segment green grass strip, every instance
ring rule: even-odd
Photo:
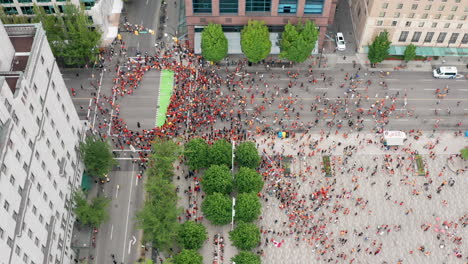
[[[163,126],[166,120],[166,115],[173,89],[174,85],[174,72],[169,70],[162,70],[161,75],[158,102],[159,107],[157,112],[156,121],[156,126],[159,127]]]

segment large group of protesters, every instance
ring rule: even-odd
[[[414,198],[437,202],[446,207],[451,205],[443,195],[466,176],[466,167],[449,168],[449,164],[459,162],[460,155],[447,152],[447,143],[437,138],[426,137],[427,141],[421,148],[426,149],[429,160],[436,160],[445,166],[426,168],[426,176],[415,177],[414,156],[418,151],[416,145],[421,142],[413,139],[422,137],[423,131],[407,130],[412,143],[399,150],[387,150],[375,134],[360,134],[365,118],[374,120],[372,127],[366,126],[372,132],[381,133],[392,118],[415,115],[407,105],[407,92],[385,93],[384,97],[368,96],[369,86],[380,85],[385,90],[387,85],[384,81],[376,85],[362,77],[368,76],[358,68],[354,73],[343,73],[343,79],[316,72],[312,64],[304,69],[282,69],[273,71],[267,61],[263,72],[248,72],[245,59],[224,66],[212,65],[183,45],[159,46],[154,55],[139,54],[107,69],[115,72],[111,94],[103,93],[93,98],[99,112],[98,121],[92,129],[104,137],[110,136],[115,148],[126,149],[131,145],[137,149],[149,150],[154,137],[181,138],[185,140],[200,136],[210,143],[221,138],[232,140],[255,140],[264,160],[260,168],[266,184],[260,195],[270,211],[270,204],[285,215],[276,219],[262,220],[262,247],[273,249],[258,251],[265,255],[272,254],[274,248],[309,245],[308,254],[314,254],[318,263],[416,263],[404,260],[410,255],[420,255],[430,259],[434,251],[434,241],[446,252],[445,263],[468,263],[468,253],[464,241],[467,237],[468,211],[455,212],[451,217],[439,215],[416,226],[406,226],[401,222],[384,222],[376,225],[368,224],[363,228],[344,228],[336,232],[339,223],[363,215],[371,218],[375,213],[371,207],[372,202],[361,190],[382,184],[388,190],[381,194],[387,204],[380,206],[395,206],[401,208],[403,215],[410,216],[419,210],[395,193],[395,188],[405,188]],[[163,127],[133,131],[120,116],[120,100],[137,92],[146,72],[165,69],[175,71],[175,85]],[[399,258],[376,262],[369,261],[369,256],[380,256],[398,244],[385,245],[383,237],[409,231],[422,232],[434,231],[434,240],[411,249],[402,249]],[[294,94],[294,89],[306,91],[320,84],[324,86],[338,85],[345,95],[337,98],[329,98],[326,92],[315,95],[308,101]],[[185,212],[187,219],[204,220],[197,212],[197,204],[191,193],[199,193],[199,182],[190,171],[191,188],[183,191],[188,194],[190,207]],[[330,154],[334,177],[323,178],[323,165],[319,158]],[[369,148],[377,148],[379,155],[364,157],[369,160],[360,160],[359,156]],[[291,131],[291,138],[281,141],[275,134],[279,131]],[[114,43],[123,56],[126,51],[125,43],[121,40]],[[294,166],[289,173],[284,173],[285,158]],[[301,118],[306,113],[312,113],[315,117],[306,121]],[[279,79],[289,78],[286,86],[281,87]],[[444,136],[456,137],[462,134],[461,130]],[[145,160],[148,152],[141,151],[138,158]],[[114,53],[113,49],[111,54],[103,54],[103,62]],[[301,82],[299,77],[306,76],[307,82]],[[440,123],[434,122],[434,132]],[[405,111],[395,111],[402,106]],[[452,108],[461,107],[459,102]],[[345,181],[336,179],[346,177]]]

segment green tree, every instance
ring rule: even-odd
[[[64,22],[64,17],[58,14],[57,15],[58,7],[54,7],[54,13],[50,14],[46,13],[43,6],[38,6],[35,4],[33,8],[35,15],[31,22],[38,23],[42,23],[43,28],[46,32],[47,39],[54,55],[58,55],[63,53],[66,44],[67,34]]]
[[[241,167],[238,172],[235,176],[234,183],[237,192],[242,193],[247,193],[252,192],[256,193],[260,192],[262,188],[264,183],[261,175],[258,173],[253,169],[248,168],[244,167]]]
[[[220,139],[215,142],[211,147],[209,152],[210,162],[213,165],[225,165],[229,167],[231,167],[232,163],[232,144],[227,141],[224,139]]]
[[[187,164],[191,170],[196,170],[208,167],[209,161],[209,146],[204,139],[200,138],[194,138],[185,144],[185,149],[184,154],[187,159]]]
[[[376,36],[373,42],[369,47],[368,57],[370,62],[371,62],[372,67],[375,67],[375,64],[380,62],[384,60],[389,54],[388,51],[390,47],[391,43],[388,38],[388,31],[383,31],[385,32],[381,32],[378,36]]]
[[[174,264],[203,264],[203,258],[199,253],[194,250],[191,250],[185,249],[173,257],[173,260]]]
[[[55,55],[59,55],[63,60],[66,65],[75,66],[79,66],[84,65],[90,61],[95,59],[99,51],[98,47],[101,37],[101,32],[94,28],[93,25],[85,11],[83,6],[78,7],[70,3],[64,5],[64,24],[67,31],[64,48],[61,54],[53,54]]]
[[[175,241],[178,227],[177,216],[181,213],[181,209],[177,207],[177,202],[178,198],[175,190],[175,186],[167,179],[159,175],[151,175],[148,180],[145,187],[147,192],[147,198],[142,209],[137,214],[137,221],[138,227],[144,231],[144,240],[152,242],[154,247],[165,250],[173,246]]]
[[[232,178],[230,170],[226,165],[213,165],[207,169],[201,181],[201,184],[204,192],[208,194],[212,194],[216,192],[224,194],[229,194],[232,190]]]
[[[406,63],[412,60],[416,57],[416,46],[413,44],[409,44],[406,48],[404,52],[404,59]]]
[[[220,24],[215,24],[211,23],[203,29],[201,42],[202,54],[206,60],[214,62],[218,62],[224,58],[227,54],[228,50],[228,41],[224,33]]]
[[[85,142],[80,144],[80,150],[83,157],[85,167],[87,172],[92,175],[101,179],[105,177],[117,162],[113,158],[111,147],[107,142],[101,140],[94,136],[88,136],[85,141]]]
[[[261,259],[259,255],[246,251],[240,251],[236,256],[231,259],[234,264],[234,262],[237,264],[261,264]]]
[[[238,165],[242,167],[248,167],[253,169],[257,168],[260,163],[261,160],[258,151],[254,142],[242,142],[236,147],[235,152],[235,160]]]
[[[86,225],[92,227],[99,227],[101,224],[109,219],[109,216],[107,211],[107,207],[110,201],[110,199],[99,197],[92,199],[91,203],[88,202],[83,192],[79,191],[74,193],[73,197],[74,199],[74,211],[76,215],[78,220],[81,224]]]
[[[460,150],[461,155],[463,159],[468,160],[468,148],[463,148],[465,149]]]
[[[257,247],[260,242],[260,231],[258,227],[254,224],[250,223],[239,222],[234,230],[229,233],[230,240],[233,242],[233,245],[242,250],[250,250]]]
[[[260,200],[256,193],[242,193],[238,195],[235,206],[235,217],[236,221],[251,222],[257,219],[261,212],[261,205]]]
[[[251,62],[256,63],[266,58],[270,53],[272,44],[270,40],[270,35],[267,27],[264,23],[264,21],[250,20],[246,26],[242,29],[241,34],[241,47],[242,51],[247,58]]]
[[[227,224],[231,221],[232,217],[232,203],[230,198],[226,195],[219,193],[214,193],[206,196],[202,203],[202,210],[204,215],[206,219],[210,220],[212,224],[217,225],[223,225]]]
[[[318,38],[318,31],[314,22],[309,20],[307,20],[304,25],[300,20],[297,25],[294,25],[289,22],[285,27],[283,34],[282,32],[281,46],[281,50],[280,57],[295,62],[304,62],[310,55],[315,46],[316,42]]]
[[[163,177],[168,180],[171,180],[174,175],[174,168],[173,164],[178,158],[181,152],[181,148],[176,142],[172,140],[156,138],[152,146],[152,153],[149,159],[149,164],[148,173],[151,177],[151,175],[159,175]]]
[[[177,239],[179,243],[183,248],[188,249],[193,249],[197,250],[200,249],[207,238],[207,232],[205,226],[199,223],[195,223],[194,221],[187,221],[181,225],[177,235]]]
[[[139,261],[135,264],[156,264],[158,263],[154,263],[154,261],[150,259],[143,259]]]

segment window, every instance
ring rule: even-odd
[[[18,194],[21,195],[22,195],[23,191],[23,188],[20,186],[18,186]]]
[[[16,246],[15,253],[19,256],[20,256],[21,250],[22,249],[18,246]]]
[[[403,8],[403,4],[401,3],[397,5],[397,9],[402,9]]]
[[[436,19],[440,19],[441,18],[441,14],[437,14],[433,17]]]
[[[33,7],[31,6],[23,6],[22,5],[21,10],[24,15],[33,15],[34,13]],[[22,0],[18,0],[20,1],[18,2],[22,2]],[[28,1],[31,2],[31,0]],[[24,1],[26,0],[23,0]]]
[[[414,18],[415,14],[416,13],[410,13],[408,16],[408,18]]]
[[[37,118],[36,116],[36,122],[39,127],[41,122],[41,121],[38,116]]]
[[[23,169],[26,173],[28,169],[28,165],[25,161],[23,164]]]
[[[395,12],[394,14],[394,18],[399,18],[400,16],[400,12]]]
[[[46,192],[44,192],[43,194],[43,198],[46,202],[48,200],[48,196]]]
[[[424,27],[424,24],[426,23],[422,22],[419,22],[418,27]]]
[[[16,114],[17,113],[13,113],[12,118],[15,124],[18,125],[19,120]]]
[[[37,207],[35,206],[33,206],[32,211],[35,216],[37,213]]]
[[[388,3],[383,3],[382,6],[383,9],[387,9],[388,7]]]
[[[427,13],[424,13],[422,16],[423,19],[427,19],[428,15]]]
[[[19,151],[17,151],[15,156],[18,161],[22,160],[21,159],[21,155]]]
[[[450,44],[456,43],[457,39],[458,39],[459,33],[452,33],[452,34],[449,41]]]
[[[5,200],[4,202],[4,206],[3,206],[6,211],[8,212],[9,210],[9,202]]]
[[[418,8],[418,4],[412,4],[411,10],[416,10]]]
[[[279,0],[278,11],[278,13],[290,13],[295,14],[297,11],[297,0]]]
[[[432,28],[436,28],[437,26],[437,22],[433,22],[431,26]]]
[[[7,168],[5,164],[2,164],[1,171],[2,173],[6,174]]]
[[[246,0],[246,12],[269,12],[271,9],[271,0]]]
[[[50,148],[50,140],[48,139],[47,138],[46,143],[47,147]]]
[[[0,0],[0,3],[3,4],[9,4],[13,3],[13,0]]]
[[[0,239],[3,239],[4,235],[4,231],[1,227],[0,229]]]
[[[409,21],[408,20],[405,24],[406,27],[410,27],[411,26],[411,22]]]
[[[431,5],[426,5],[425,8],[425,10],[430,10],[431,9]]]
[[[43,217],[41,213],[39,216],[39,221],[42,225],[43,221]]]
[[[61,190],[59,193],[59,196],[62,200],[63,198],[63,194]]]
[[[28,255],[25,253],[24,252],[23,258],[23,262],[27,263],[29,259]]]
[[[15,184],[15,179],[13,175],[11,175],[10,178],[10,184],[13,185]]]
[[[444,28],[449,28],[450,27],[450,23],[445,23],[444,26]]]
[[[423,32],[414,32],[411,42],[419,42],[420,37],[422,33]]]
[[[443,43],[447,34],[446,32],[441,32],[438,37],[437,39],[437,43]]]
[[[11,110],[12,106],[6,98],[5,97],[4,104],[8,111],[9,113]]]
[[[461,41],[461,44],[467,44],[468,42],[468,33],[465,33]]]
[[[392,24],[390,25],[395,26],[397,25],[397,21],[392,21]]]
[[[453,6],[451,9],[451,11],[457,11],[458,7],[459,6]]]
[[[454,15],[452,14],[450,15],[448,15],[447,18],[449,20],[453,20],[454,19]]]
[[[4,7],[4,10],[7,15],[15,15],[19,14],[17,8],[15,7]],[[2,2],[1,0],[0,3]]]
[[[51,121],[51,124],[52,128],[55,128],[55,123],[52,119]]]
[[[405,42],[409,33],[408,31],[402,31],[399,38],[399,42]]]
[[[46,166],[44,162],[44,161],[42,161],[41,166],[41,167],[44,171]]]
[[[26,129],[25,131],[24,126],[21,131],[22,136],[25,138],[26,138]]]
[[[55,150],[52,150],[52,155],[55,159],[56,158],[56,154]]]
[[[28,145],[32,151],[34,145],[32,141],[30,140],[29,139]]]
[[[39,184],[38,182],[37,187],[38,192],[41,192],[42,191],[42,187],[40,183]],[[43,162],[43,164],[44,164],[44,163]]]
[[[305,0],[304,13],[305,14],[322,14],[324,6],[324,1],[326,0]]]
[[[57,93],[57,98],[59,102],[61,99],[61,97],[59,93]]]
[[[442,6],[439,6],[438,10],[441,11],[443,11],[445,7],[445,5],[440,5]]]
[[[463,26],[463,24],[458,24],[457,27],[457,29],[461,29]]]
[[[31,0],[18,0],[19,3],[30,3],[33,1]]]
[[[385,17],[386,12],[385,14],[385,12],[380,12],[379,15],[379,17]]]
[[[376,24],[378,26],[382,26],[383,24],[383,20],[378,20]]]
[[[33,115],[34,111],[34,108],[32,104],[30,104],[29,109],[29,110]]]
[[[460,16],[460,20],[466,20],[466,17],[468,16],[464,15],[462,16]]]
[[[212,11],[212,4],[211,0],[194,0],[193,3],[193,12],[196,13],[211,13]]]
[[[13,147],[13,142],[10,138],[8,141],[8,146],[11,150]]]
[[[13,241],[9,236],[7,240],[7,244],[11,249],[13,246]]]

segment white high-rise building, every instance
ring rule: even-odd
[[[73,225],[75,220],[72,211],[71,199],[72,191],[80,186],[83,169],[79,157],[79,143],[83,133],[83,129],[54,57],[49,46],[45,33],[40,24],[8,25],[3,26],[0,21],[0,200],[0,264],[43,264],[56,263],[65,264],[73,262],[74,254],[70,248]]]

